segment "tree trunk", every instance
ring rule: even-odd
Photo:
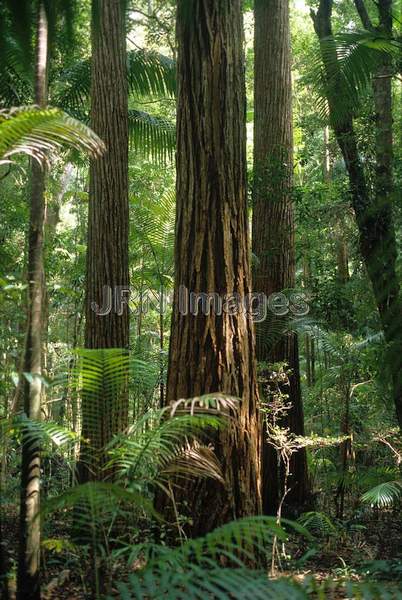
[[[180,295],[184,293],[215,293],[232,299],[237,293],[243,300],[250,292],[250,264],[247,213],[245,103],[244,66],[242,48],[243,32],[240,0],[205,1],[179,0],[177,20],[178,55],[177,174],[177,196],[174,299],[168,367],[167,402],[217,392],[235,395],[241,399],[237,421],[214,439],[214,446],[221,463],[226,483],[225,487],[212,479],[186,483],[175,499],[183,511],[182,501],[186,501],[193,523],[191,530],[192,535],[203,534],[225,521],[259,512],[259,426],[253,328],[250,318],[241,310],[230,310],[228,301],[220,314],[216,311],[184,311],[180,305]]]
[[[322,52],[329,85],[327,95],[333,129],[348,172],[353,206],[359,231],[360,249],[373,290],[385,339],[388,346],[387,358],[392,377],[393,395],[399,426],[402,427],[402,373],[401,364],[402,342],[402,307],[399,284],[396,269],[397,251],[392,206],[392,110],[390,89],[387,82],[388,78],[379,78],[374,84],[377,119],[376,150],[377,156],[376,191],[374,199],[370,197],[363,168],[358,151],[352,116],[347,114],[341,121],[334,119],[336,101],[340,97],[347,97],[347,91],[343,91],[343,81],[336,66],[336,57],[331,58],[331,65],[325,60],[326,52]],[[315,30],[321,42],[332,34],[331,20],[333,0],[320,0],[319,10],[312,14]],[[389,14],[390,0],[384,0],[381,4],[383,19]]]
[[[336,250],[337,280],[343,285],[349,281],[349,257],[347,239],[345,233],[345,219],[343,211],[339,211],[335,218],[334,230]],[[323,174],[324,182],[329,184],[331,180],[331,156],[329,140],[329,128],[327,125],[324,129],[324,134],[323,138],[324,144],[323,169]]]
[[[292,196],[293,159],[292,96],[291,78],[289,12],[288,2],[284,0],[255,0],[255,7],[254,140],[253,252],[258,260],[254,273],[254,290],[268,295],[295,287],[295,257],[294,218]],[[300,387],[298,344],[296,335],[292,333],[283,335],[273,346],[266,341],[270,338],[269,321],[257,323],[257,359],[264,362],[286,362],[291,370],[290,387],[286,390],[291,406],[286,423],[294,434],[303,435],[304,431],[303,411]],[[266,431],[264,433],[262,463],[263,467],[263,508],[265,513],[272,514],[276,512],[281,493],[280,477],[276,467],[276,452],[266,441]],[[294,456],[291,472],[290,491],[286,501],[296,504],[303,504],[307,489],[307,473],[306,454],[304,448]]]
[[[315,383],[316,379],[315,368],[315,342],[314,337],[310,335],[307,331],[304,335],[304,341],[306,364],[306,370],[307,386],[312,387]],[[307,247],[305,251],[308,254],[303,257],[303,285],[307,290],[311,289],[312,284],[311,261],[310,257],[308,256],[309,248]]]
[[[30,378],[24,380],[24,411],[27,417],[34,420],[41,420],[41,395],[43,307],[44,284],[43,251],[45,171],[36,161],[32,161],[31,190],[28,254],[28,298],[27,330],[23,372],[30,374]],[[27,433],[23,430],[22,448],[21,479],[20,529],[17,581],[17,600],[36,600],[40,598],[39,570],[40,566],[40,520],[37,516],[40,503],[40,445],[25,438]],[[40,0],[38,4],[36,50],[35,83],[35,101],[38,106],[45,107],[47,102],[48,25],[44,3]]]
[[[378,248],[373,250],[374,261],[373,277],[378,277],[378,273],[384,271],[382,278],[377,284],[378,289],[375,293],[384,330],[384,335],[389,347],[389,357],[393,387],[394,400],[399,424],[402,429],[402,363],[401,359],[402,345],[402,303],[398,278],[396,270],[397,251],[394,226],[392,201],[394,189],[393,180],[393,133],[392,88],[392,57],[388,55],[383,58],[382,65],[373,80],[373,89],[376,119],[376,171],[375,194],[375,215],[379,219],[375,226],[379,233]],[[379,29],[392,36],[392,0],[379,0],[377,5],[379,13]],[[385,290],[380,289],[383,284],[387,286]]]
[[[121,315],[112,307],[108,315],[100,316],[93,308],[93,302],[101,306],[104,286],[109,286],[114,296],[115,288],[119,286],[129,290],[128,251],[129,210],[128,205],[128,95],[126,69],[126,40],[124,3],[119,0],[92,0],[92,63],[91,86],[91,127],[105,143],[106,151],[101,158],[91,161],[88,226],[86,278],[86,306],[85,347],[90,349],[109,348],[129,349],[129,321],[128,308],[123,302]],[[122,430],[127,423],[128,413],[128,398],[126,393],[115,399],[112,406],[106,406],[102,398],[97,398],[98,406],[94,406],[94,399],[82,398],[82,436],[90,441],[91,449],[83,447],[78,476],[81,482],[100,477],[100,464],[94,464],[94,456],[98,455],[114,433]]]

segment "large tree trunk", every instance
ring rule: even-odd
[[[31,377],[24,380],[24,411],[27,417],[34,420],[41,420],[41,396],[43,308],[44,284],[43,253],[45,169],[33,160],[31,179],[31,194],[28,249],[28,295],[27,330],[24,361],[24,373],[29,373]],[[21,489],[19,553],[17,579],[17,596],[19,600],[40,599],[39,569],[40,565],[40,520],[38,516],[40,501],[40,444],[26,439],[26,432],[23,430],[21,472]],[[44,3],[40,0],[38,3],[35,80],[35,103],[41,107],[46,106],[47,100],[48,27],[47,18]]]
[[[257,413],[257,392],[254,347],[253,324],[243,311],[230,311],[226,305],[221,316],[213,308],[208,315],[181,310],[179,298],[186,288],[189,293],[215,292],[221,296],[238,294],[242,299],[250,293],[250,264],[247,213],[245,104],[244,67],[242,49],[243,32],[240,0],[202,1],[179,0],[177,20],[178,58],[177,171],[177,196],[174,305],[172,319],[167,388],[167,402],[214,392],[221,392],[239,397],[241,401],[237,421],[215,439],[214,444],[223,469],[225,486],[210,479],[188,484],[175,494],[181,509],[185,500],[193,521],[191,534],[196,535],[205,533],[221,523],[234,518],[257,513],[260,507],[259,488],[259,421]]]
[[[101,307],[103,303],[103,288],[108,285],[113,295],[117,286],[129,289],[128,248],[129,211],[128,206],[128,96],[126,67],[126,41],[124,1],[118,0],[93,0],[92,44],[91,127],[106,144],[106,152],[102,157],[91,162],[88,227],[86,279],[86,308],[85,347],[90,349],[109,348],[129,349],[129,322],[128,307],[124,304],[120,315],[113,305],[109,314],[102,316],[93,309],[93,302]],[[113,401],[113,406],[107,406],[102,397],[97,399],[98,405],[94,406],[93,398],[82,397],[82,436],[90,441],[91,450],[84,447],[78,471],[80,482],[101,477],[99,469],[102,465],[102,450],[113,434],[121,430],[127,424],[128,406],[127,393]],[[95,456],[100,457],[100,464],[96,464]]]
[[[254,274],[254,290],[268,295],[295,287],[295,257],[294,218],[292,198],[293,155],[292,101],[290,50],[289,9],[287,0],[255,0],[254,144],[253,252],[257,258]],[[284,334],[276,343],[270,344],[269,320],[257,324],[257,359],[264,362],[286,362],[291,369],[290,388],[286,390],[291,406],[286,423],[292,432],[302,436],[304,432],[303,410],[300,388],[298,345],[296,334]],[[276,451],[263,439],[263,504],[264,512],[271,514],[276,512],[281,492],[281,477],[277,467]],[[304,502],[307,489],[307,471],[305,450],[300,450],[295,456],[292,467],[291,490],[287,500],[298,505]]]
[[[386,283],[387,289],[382,291],[379,289],[376,296],[383,325],[385,337],[389,345],[389,357],[393,387],[394,398],[399,424],[402,429],[402,303],[399,283],[396,271],[397,252],[394,227],[392,202],[394,189],[393,180],[393,122],[392,99],[392,59],[391,55],[385,55],[381,66],[373,80],[373,88],[376,122],[376,158],[375,211],[379,218],[377,226],[380,232],[379,249],[375,251],[375,267],[377,271],[385,268],[385,278],[378,284]],[[390,36],[392,35],[392,0],[379,0],[377,5],[379,14],[379,29]]]
[[[399,284],[396,269],[397,251],[392,206],[392,114],[390,88],[387,90],[388,83],[380,78],[374,84],[377,124],[377,165],[375,197],[371,199],[357,147],[356,135],[354,131],[352,115],[346,115],[340,120],[334,120],[337,98],[348,96],[347,91],[343,91],[343,81],[339,74],[335,55],[331,60],[331,65],[325,59],[326,55],[323,51],[323,58],[328,80],[328,101],[333,129],[348,172],[353,206],[359,231],[360,249],[373,290],[386,342],[388,346],[388,362],[392,378],[394,403],[399,424],[402,428],[402,373],[401,364],[402,342],[402,307]],[[320,0],[319,10],[312,14],[315,30],[321,42],[332,35],[331,19],[333,0]],[[389,19],[390,2],[385,0],[381,4],[384,18]]]

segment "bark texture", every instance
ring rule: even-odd
[[[227,302],[221,315],[212,309],[208,315],[199,310],[197,315],[180,310],[180,291],[186,290],[190,293],[215,292],[222,297],[237,295],[243,299],[250,291],[250,264],[247,213],[245,103],[244,69],[242,48],[243,32],[240,0],[179,0],[178,5],[177,28],[178,50],[177,151],[177,196],[174,305],[171,330],[167,392],[167,402],[220,391],[242,399],[237,421],[213,441],[221,462],[226,482],[225,486],[212,480],[189,483],[176,492],[176,500],[184,511],[184,500],[193,519],[192,534],[197,535],[209,531],[219,524],[234,518],[257,513],[260,507],[259,488],[259,427],[253,329],[252,323],[243,311],[231,311]]]
[[[23,372],[31,375],[29,379],[25,378],[23,386],[24,412],[29,419],[41,420],[41,401],[42,349],[44,278],[43,255],[45,204],[44,198],[45,186],[45,169],[36,162],[32,160],[30,210],[28,240],[28,300],[27,323]],[[40,566],[40,520],[37,516],[40,506],[40,446],[38,442],[26,438],[27,432],[23,431],[22,449],[19,554],[17,576],[17,600],[38,600],[40,596],[39,570]],[[47,102],[48,32],[47,17],[43,1],[39,1],[37,15],[35,82],[35,101],[38,106],[45,107]]]
[[[293,157],[292,97],[289,16],[288,0],[255,0],[254,135],[253,246],[253,253],[257,258],[254,270],[254,290],[268,295],[295,287],[295,256],[294,215],[292,197]],[[286,362],[291,370],[290,387],[287,391],[291,405],[287,424],[293,433],[304,435],[304,421],[300,385],[298,343],[295,333],[283,335],[276,341],[270,326],[274,327],[272,319],[257,324],[257,359],[264,362]],[[266,432],[264,432],[262,462],[263,480],[263,510],[269,514],[275,513],[281,492],[280,475],[278,471],[276,453],[266,441]],[[301,450],[295,456],[292,467],[291,490],[287,500],[297,504],[303,503],[307,489],[307,471],[305,450]]]
[[[91,127],[105,143],[106,151],[102,157],[91,162],[88,225],[86,280],[86,306],[85,347],[90,349],[109,348],[127,349],[129,344],[129,319],[128,308],[125,304],[119,312],[113,304],[109,314],[101,316],[95,312],[93,302],[102,307],[104,286],[108,286],[114,292],[116,286],[129,287],[128,248],[129,213],[128,204],[128,95],[126,69],[126,40],[124,3],[119,0],[93,0],[92,16]],[[127,421],[127,396],[114,400],[114,406],[106,405],[100,397],[98,406],[93,406],[93,401],[83,397],[82,433],[95,451],[99,452],[115,433],[123,428]],[[97,476],[95,464],[86,466],[82,460],[79,469],[79,477],[82,482]]]
[[[346,115],[340,120],[335,120],[337,98],[347,97],[347,92],[342,90],[344,84],[336,65],[336,57],[332,58],[330,66],[324,58],[324,63],[328,81],[328,103],[332,120],[332,126],[348,172],[353,207],[359,231],[360,250],[372,287],[385,339],[388,347],[387,360],[391,372],[393,388],[393,397],[399,426],[402,427],[402,373],[401,364],[402,342],[402,308],[399,283],[396,270],[397,250],[392,205],[392,110],[391,84],[389,77],[383,77],[384,71],[375,79],[373,88],[376,112],[376,189],[374,197],[370,195],[358,150],[352,115]],[[333,0],[320,0],[318,11],[312,14],[315,30],[321,42],[332,34],[331,20],[333,4]],[[390,15],[392,4],[391,0],[382,0],[379,4],[380,26],[388,32],[392,31],[392,20]],[[390,69],[385,58],[384,70]],[[362,3],[358,2],[362,16]]]

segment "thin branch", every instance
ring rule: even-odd
[[[364,28],[369,31],[373,31],[374,29],[373,25],[369,16],[364,0],[354,0],[354,4],[362,22]]]

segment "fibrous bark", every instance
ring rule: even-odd
[[[255,0],[255,33],[254,108],[254,179],[253,202],[253,250],[256,260],[253,276],[255,292],[263,292],[268,298],[271,294],[295,288],[295,254],[294,215],[292,197],[293,159],[292,97],[289,16],[288,0]],[[283,334],[278,341],[272,340],[269,320],[257,324],[257,360],[267,363],[286,362],[291,371],[289,388],[285,390],[291,405],[286,424],[294,434],[303,435],[304,431],[303,411],[300,387],[298,343],[295,333]],[[271,514],[276,512],[281,492],[281,474],[277,467],[276,451],[263,439],[263,508],[266,513]],[[293,458],[291,482],[291,490],[287,502],[302,504],[307,493],[307,471],[305,450],[301,449]]]
[[[245,103],[244,69],[242,48],[243,32],[240,0],[204,1],[180,0],[178,4],[177,27],[178,50],[177,151],[177,196],[174,305],[171,330],[167,390],[167,402],[214,392],[221,392],[239,397],[241,402],[236,422],[214,439],[216,452],[222,463],[225,485],[210,479],[186,484],[176,492],[176,500],[180,509],[184,510],[184,500],[193,519],[191,530],[192,535],[202,534],[224,521],[259,512],[259,421],[257,413],[257,393],[252,322],[244,311],[231,311],[227,304],[220,316],[214,309],[207,314],[181,310],[179,297],[185,288],[189,293],[216,292],[220,297],[236,295],[244,299],[250,292],[250,264],[247,213]]]
[[[128,236],[129,220],[128,197],[128,96],[127,81],[125,17],[124,3],[119,0],[93,0],[92,19],[91,127],[105,143],[106,151],[101,158],[91,162],[90,176],[86,279],[86,306],[85,347],[90,349],[109,348],[127,349],[129,344],[129,318],[128,307],[123,301],[120,312],[114,304],[108,315],[99,315],[94,308],[94,304],[102,305],[104,286],[108,286],[114,298],[116,287],[128,290],[129,282],[128,259]],[[122,395],[111,403],[99,398],[95,407],[93,398],[82,397],[82,433],[94,453],[99,453],[115,432],[122,431],[127,422],[128,405],[127,394]],[[89,447],[84,450],[79,467],[80,482],[99,477],[99,465],[92,464]]]

